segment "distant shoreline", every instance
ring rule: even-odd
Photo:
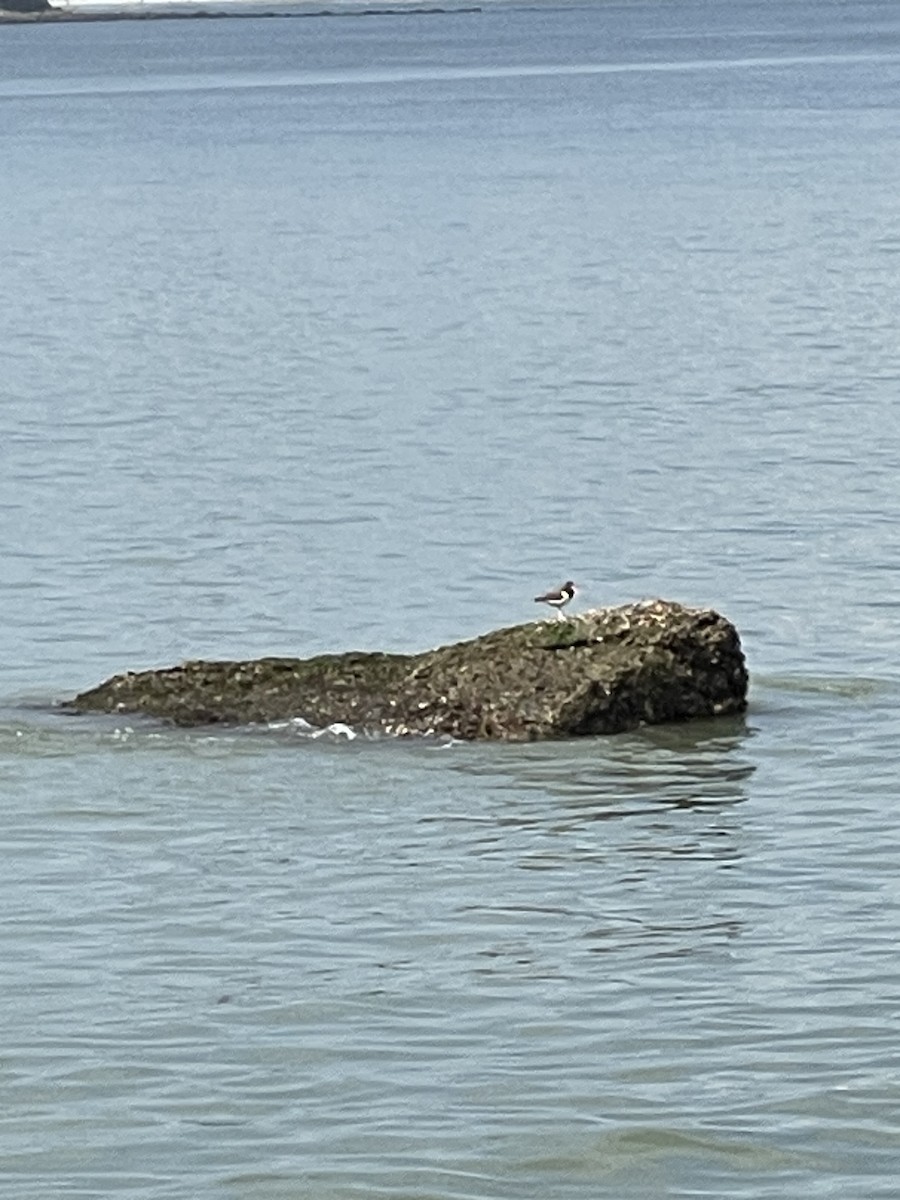
[[[267,18],[352,17],[380,16],[447,15],[458,13],[477,13],[482,11],[480,7],[444,7],[358,9],[351,11],[325,9],[308,11],[264,9],[255,12],[244,6],[238,11],[197,7],[183,11],[173,8],[154,8],[135,3],[126,8],[113,8],[109,11],[55,8],[38,12],[17,12],[0,8],[0,25],[16,25],[99,22],[127,20],[167,20]]]

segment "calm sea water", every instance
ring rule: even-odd
[[[900,1166],[900,851],[897,555],[900,550],[900,207],[900,22],[894,2],[647,3],[484,7],[472,14],[0,28],[1,347],[0,498],[3,535],[0,640],[0,1019],[0,1194],[13,1198],[538,1200],[895,1197]],[[719,607],[742,630],[755,684],[747,720],[665,728],[591,742],[525,747],[376,742],[282,728],[214,732],[62,717],[52,703],[117,671],[203,657],[374,647],[415,650],[533,617],[533,594],[572,576],[589,606],[657,595]]]

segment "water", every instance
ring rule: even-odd
[[[0,27],[2,266],[0,746],[3,1071],[0,1075],[0,1195],[31,1198],[450,1198],[894,1197],[900,1161],[897,746],[900,694],[894,661],[898,495],[897,337],[900,21],[890,3],[648,4],[515,7],[496,3],[466,15]],[[62,718],[51,703],[118,670],[207,657],[371,647],[414,650],[534,616],[532,595],[571,576],[590,605],[657,595],[720,607],[742,630],[754,681],[748,717],[581,743],[524,747],[372,741],[298,730],[170,731],[150,723]]]

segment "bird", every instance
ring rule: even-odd
[[[535,597],[535,602],[548,604],[557,610],[557,614],[560,621],[565,619],[562,609],[571,601],[576,593],[576,586],[570,579],[560,587]]]

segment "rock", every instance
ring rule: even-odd
[[[216,723],[243,724],[301,717],[318,728],[341,722],[358,730],[388,734],[433,733],[464,739],[499,739],[515,741],[614,733],[634,727],[744,711],[748,678],[737,630],[715,611],[654,600],[518,625],[417,655],[354,652],[301,659],[273,657],[241,662],[189,662],[177,667],[118,675],[66,703],[69,711],[143,713],[186,726]]]

